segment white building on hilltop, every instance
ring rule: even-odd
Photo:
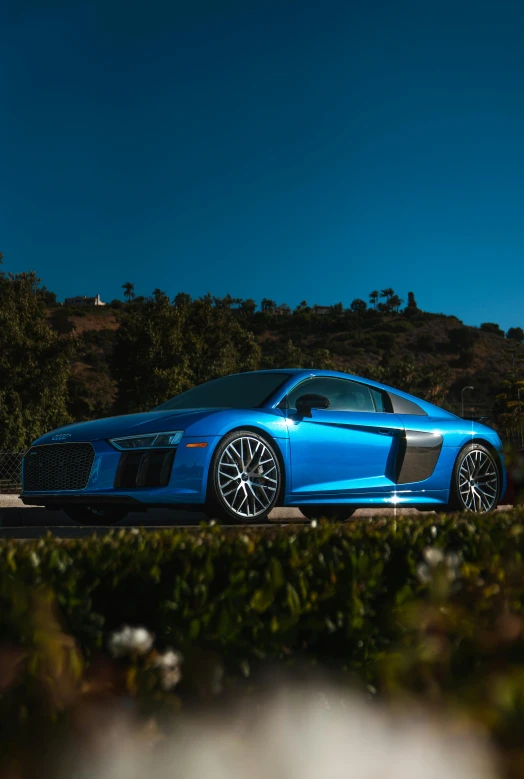
[[[107,304],[103,302],[98,294],[94,297],[80,296],[66,298],[63,305],[70,306],[80,305],[91,306],[104,306]]]

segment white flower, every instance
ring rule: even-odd
[[[159,667],[170,669],[177,667],[181,664],[183,660],[183,656],[180,652],[176,652],[170,648],[168,648],[165,653],[158,655],[156,659],[155,664]]]
[[[455,552],[451,552],[446,554],[445,559],[446,564],[448,567],[457,568],[461,562],[461,558],[459,554]]]
[[[455,580],[459,575],[460,573],[461,557],[459,553],[454,552],[445,554],[445,562],[447,570],[448,578],[451,581]]]
[[[428,547],[423,551],[424,558],[431,567],[435,567],[443,561],[444,557],[443,553],[440,549],[432,547]]]
[[[417,577],[421,583],[428,583],[431,579],[431,571],[429,567],[426,563],[420,563],[417,567]]]
[[[461,556],[455,552],[451,552],[444,555],[441,549],[431,547],[427,547],[423,553],[425,561],[420,563],[417,567],[417,578],[423,583],[428,583],[432,578],[434,572],[437,567],[444,564],[446,574],[449,581],[454,581],[460,573]]]
[[[147,653],[151,650],[154,641],[154,637],[145,627],[136,627],[124,626],[121,630],[112,632],[109,641],[109,650],[114,657],[120,657],[129,654],[134,653],[142,655]]]
[[[160,669],[162,689],[165,691],[170,691],[178,684],[181,679],[182,675],[180,667],[183,661],[183,657],[181,653],[168,648],[165,653],[157,655],[154,665]]]

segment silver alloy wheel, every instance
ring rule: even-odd
[[[472,449],[464,458],[460,466],[459,475],[459,490],[461,499],[466,509],[473,512],[480,513],[488,512],[494,507],[497,500],[499,487],[499,478],[496,464],[488,453],[480,449]]]
[[[258,438],[243,436],[232,440],[223,451],[218,462],[218,485],[222,499],[232,512],[241,517],[254,518],[266,512],[273,502],[278,489],[278,470],[275,458],[267,446]]]

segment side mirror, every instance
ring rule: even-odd
[[[311,417],[311,411],[313,408],[320,409],[327,409],[330,405],[330,400],[326,397],[319,394],[304,394],[297,399],[296,404],[297,413],[301,416]]]

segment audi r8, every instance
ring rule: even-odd
[[[196,509],[227,522],[262,523],[275,506],[295,506],[307,517],[324,515],[347,520],[358,507],[415,507],[421,509],[450,509],[481,513],[493,511],[505,491],[506,479],[501,440],[493,429],[479,422],[462,419],[424,400],[365,378],[324,370],[286,369],[242,373],[212,380],[180,394],[150,411],[69,425],[44,435],[33,443],[23,460],[23,503],[64,510],[77,521],[90,524],[119,522],[128,512],[157,507]]]

